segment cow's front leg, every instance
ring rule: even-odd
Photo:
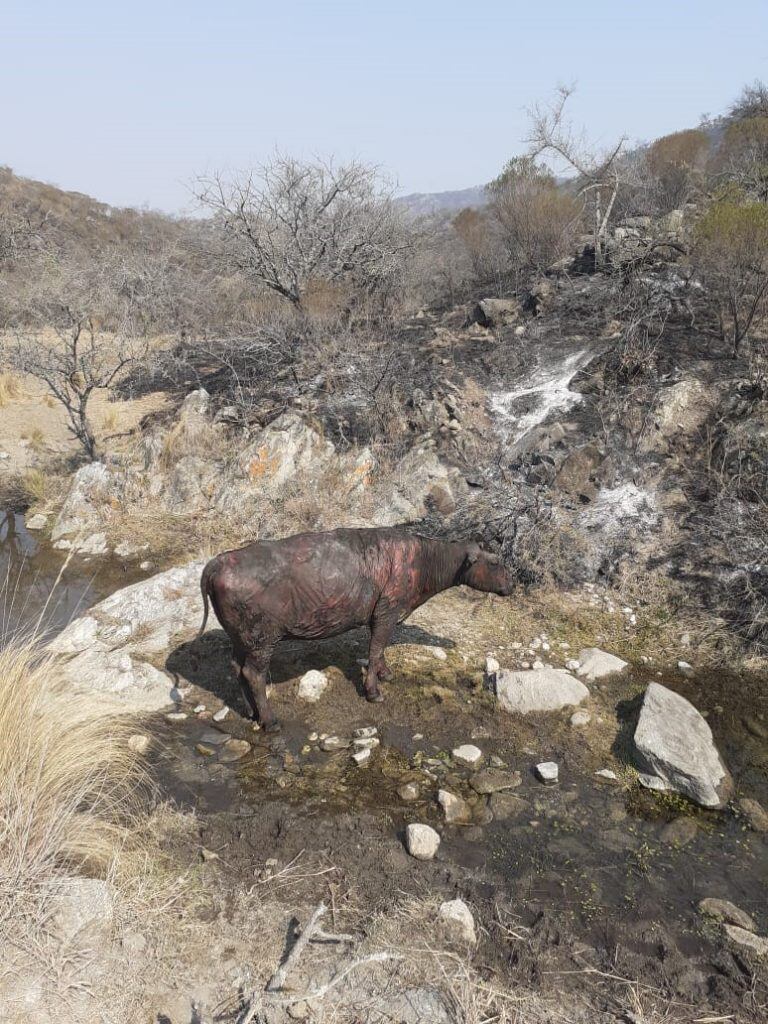
[[[397,612],[392,610],[385,610],[374,614],[371,623],[371,635],[368,666],[365,684],[365,697],[370,702],[380,702],[384,699],[379,689],[379,679],[387,678],[391,675],[384,659],[384,652],[391,639],[397,620]]]
[[[242,667],[242,677],[245,681],[251,697],[250,704],[255,708],[256,716],[262,728],[267,732],[273,732],[279,730],[280,724],[274,713],[267,696],[266,691],[267,671],[272,652],[272,649],[259,651],[256,655],[248,654]]]

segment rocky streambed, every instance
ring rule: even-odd
[[[456,590],[419,609],[399,630],[389,658],[394,674],[383,705],[369,706],[361,697],[361,664],[368,650],[363,631],[328,641],[281,646],[272,666],[272,701],[285,726],[279,736],[266,736],[242,716],[245,709],[230,671],[228,640],[214,624],[200,640],[192,639],[201,613],[196,562],[118,590],[65,628],[52,643],[70,665],[73,685],[119,696],[136,719],[136,744],[145,751],[162,795],[196,816],[197,829],[172,851],[181,864],[205,860],[228,892],[264,887],[265,899],[290,887],[291,899],[307,903],[330,897],[341,909],[352,891],[374,914],[406,895],[460,898],[473,908],[482,961],[492,973],[534,987],[587,985],[604,973],[635,981],[664,997],[681,1018],[701,1006],[759,1021],[766,995],[761,943],[768,932],[768,836],[758,808],[768,806],[768,714],[765,679],[651,660],[602,676],[596,651],[581,651],[563,619],[531,629],[511,603]],[[728,775],[728,785],[707,808],[675,792],[643,788],[639,774],[665,773],[664,765],[638,757],[638,717],[650,684],[692,702]],[[71,591],[81,602],[96,578],[104,593],[118,581],[75,559],[68,569]],[[435,857],[419,860],[408,853],[407,828],[414,823],[429,826],[440,838]],[[706,899],[727,900],[752,920],[743,930],[727,914],[702,911]],[[529,694],[544,694],[549,710],[537,710]],[[563,701],[551,699],[567,677]],[[30,565],[48,553],[29,551]],[[19,521],[13,544],[26,535]],[[694,773],[707,756],[695,756]]]

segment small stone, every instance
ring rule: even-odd
[[[532,665],[532,669],[537,671],[541,670],[545,667],[543,662],[539,660],[535,660]]]
[[[25,520],[25,525],[27,529],[35,531],[44,529],[46,527],[48,520],[48,516],[38,513]]]
[[[439,790],[437,796],[438,802],[442,808],[444,813],[446,823],[451,824],[467,824],[472,818],[471,809],[465,800],[453,794],[446,790]]]
[[[318,738],[318,732],[312,732],[307,735],[307,740],[311,743],[317,742]]]
[[[594,774],[599,777],[608,780],[612,781],[616,781],[618,778],[617,774],[613,771],[609,769],[599,769]]]
[[[591,716],[590,713],[584,710],[578,710],[572,714],[569,720],[572,727],[582,727],[588,725],[591,720]]]
[[[492,678],[500,671],[500,665],[496,658],[488,656],[485,663],[485,673],[487,677]]]
[[[321,749],[326,752],[334,752],[350,748],[350,740],[335,735],[331,735],[322,739],[320,743]]]
[[[249,753],[251,749],[251,745],[248,741],[237,739],[228,739],[221,749],[219,756],[219,760],[224,763],[230,763],[241,759]]]
[[[214,755],[216,751],[214,747],[201,743],[196,743],[195,749],[200,755],[208,757]]]
[[[428,648],[431,654],[439,660],[446,661],[448,656],[447,652],[443,649],[437,646],[433,646]]]
[[[172,712],[165,715],[167,720],[174,723],[183,721],[188,717],[187,713],[183,712]]]
[[[230,738],[227,733],[222,732],[211,728],[204,730],[200,738],[202,742],[209,745],[218,746],[225,744]]]
[[[399,787],[397,791],[399,798],[405,802],[411,802],[417,800],[420,795],[420,789],[417,783],[413,782],[408,782]]]
[[[685,675],[692,675],[694,671],[693,666],[686,661],[682,660],[677,662],[677,667],[680,672]]]
[[[588,648],[580,651],[579,656],[580,666],[577,674],[588,681],[595,681],[611,675],[621,673],[628,667],[628,663],[613,655],[598,648]]]
[[[756,935],[750,931],[735,925],[725,924],[724,930],[728,937],[732,941],[743,948],[747,948],[753,952],[759,957],[768,957],[768,938]]]
[[[525,670],[529,670],[530,668],[530,662],[526,661],[522,661],[520,664],[522,669]]]
[[[298,693],[298,698],[303,701],[309,703],[314,703],[320,700],[322,695],[329,685],[329,680],[326,674],[317,670],[312,669],[305,673],[301,678],[299,682]]]
[[[752,829],[757,832],[762,833],[768,832],[768,813],[757,800],[749,798],[742,798],[738,800],[737,805],[742,814],[746,817]]]
[[[359,750],[366,750],[370,751],[380,745],[380,741],[378,737],[373,736],[368,738],[358,738],[353,740],[354,747]]]
[[[367,762],[371,756],[371,748],[356,749],[352,755],[352,760],[359,766]]]
[[[208,862],[218,860],[220,859],[219,854],[204,847],[200,848],[200,855],[203,862]]]
[[[559,769],[557,763],[553,762],[541,762],[534,767],[537,775],[542,782],[549,785],[554,784],[558,781],[559,775]]]
[[[213,714],[212,718],[214,722],[220,722],[224,721],[229,713],[230,709],[229,707],[225,705]]]
[[[440,836],[434,829],[427,825],[418,823],[408,824],[406,831],[406,847],[410,855],[419,860],[430,860],[434,858],[440,845]]]
[[[420,733],[417,733],[412,735],[412,737],[411,737],[413,741],[418,741],[423,740],[424,736],[424,735]]]
[[[500,791],[516,788],[521,785],[522,779],[520,771],[508,772],[501,771],[494,769],[485,769],[472,776],[469,781],[472,789],[479,794],[488,795]]]
[[[480,762],[483,756],[480,749],[474,745],[470,744],[465,744],[453,749],[452,754],[452,758],[460,764],[472,767]]]
[[[201,703],[195,706],[193,710],[195,714],[200,714],[206,711],[206,705]]]
[[[472,945],[477,941],[474,918],[468,906],[461,898],[441,903],[438,914],[443,926],[453,940]]]
[[[728,900],[716,898],[704,898],[698,905],[698,909],[704,914],[712,917],[726,924],[734,925],[751,932],[756,931],[756,925],[751,916]]]
[[[580,662],[575,659],[568,659],[565,664],[565,668],[569,671],[577,671],[580,667]]]
[[[139,568],[143,571],[149,571],[153,569],[155,564],[150,561],[146,560],[141,562]]]
[[[523,816],[527,812],[530,810],[530,804],[522,798],[509,792],[498,792],[491,795],[489,803],[489,808],[496,820],[503,821]]]
[[[364,739],[369,739],[378,735],[378,729],[374,726],[369,726],[365,727],[357,728],[353,731],[353,737],[355,740]]]
[[[134,734],[128,738],[128,746],[134,753],[145,754],[148,750],[150,746],[150,738],[143,734]]]

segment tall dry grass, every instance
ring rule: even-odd
[[[32,637],[14,640],[0,652],[0,936],[23,921],[42,919],[45,898],[61,875],[84,872],[90,875],[107,873],[135,815],[144,779],[140,758],[129,748],[130,722],[86,695],[72,694],[55,659],[41,654]]]
[[[7,372],[0,372],[0,408],[5,407],[8,403],[21,397],[23,393],[22,384],[18,377],[12,373]]]

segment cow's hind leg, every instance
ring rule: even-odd
[[[268,732],[278,731],[280,724],[274,713],[266,694],[267,672],[273,650],[272,646],[266,647],[262,646],[257,652],[248,652],[242,668],[241,679],[244,683],[243,687],[257,719],[264,730]]]

